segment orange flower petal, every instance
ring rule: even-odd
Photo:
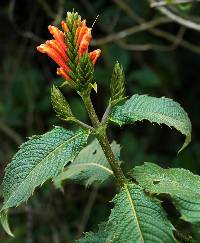
[[[41,44],[41,45],[37,47],[37,50],[41,52],[41,53],[45,53],[55,61],[59,66],[64,68],[64,69],[68,70],[69,68],[66,64],[62,57],[60,56],[58,52],[47,43],[43,44]]]
[[[77,33],[78,37],[77,44],[79,45],[81,43],[82,39],[85,34],[87,30],[86,24],[86,20],[84,20],[80,23],[82,24],[77,28]]]
[[[59,75],[63,77],[64,79],[71,80],[71,79],[67,74],[63,68],[57,68],[57,75]]]
[[[70,80],[71,79],[68,74],[70,70],[71,70],[67,64],[68,57],[67,54],[67,50],[68,48],[65,39],[66,38],[65,33],[69,30],[67,25],[65,21],[62,21],[61,24],[64,32],[60,31],[57,27],[49,25],[48,28],[51,34],[52,34],[54,38],[53,40],[49,40],[37,47],[37,50],[43,53],[45,53],[55,61],[59,66],[57,70],[57,74],[68,80]],[[78,55],[80,58],[83,54],[84,53],[88,53],[88,48],[91,38],[91,31],[92,29],[87,27],[86,24],[86,20],[83,20],[78,26],[76,31],[77,35]],[[100,55],[100,49],[99,49],[89,53],[91,60],[93,64],[94,65]]]
[[[83,53],[88,52],[88,48],[91,38],[91,29],[88,28],[86,31],[86,32],[82,38],[81,42],[79,46],[79,55],[80,57]]]
[[[97,60],[100,55],[101,51],[102,50],[99,49],[95,50],[89,53],[90,55],[90,57],[92,61],[93,65],[95,64]]]
[[[65,21],[62,21],[61,23],[62,29],[63,29],[65,33],[66,31],[67,33],[68,29],[67,25]]]
[[[68,58],[67,57],[66,51],[63,50],[59,44],[60,43],[56,40],[48,40],[50,41],[46,41],[46,44],[50,46],[54,49],[55,49],[58,54],[62,57],[65,62],[66,62]]]
[[[57,28],[57,27],[49,25],[48,27],[49,31],[53,36],[55,39],[56,40],[58,41],[60,45],[63,49],[64,50],[66,51],[67,47],[66,49],[65,38],[65,37],[64,33]]]

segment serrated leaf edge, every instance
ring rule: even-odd
[[[14,194],[16,194],[20,187],[21,188],[26,182],[26,181],[33,172],[35,171],[36,167],[37,167],[43,162],[50,157],[50,155],[63,146],[64,146],[68,143],[75,138],[79,136],[84,132],[82,131],[80,131],[80,132],[76,134],[72,137],[71,138],[64,142],[53,150],[44,158],[40,161],[26,177],[23,181],[18,187],[15,191]],[[13,197],[13,192],[11,195],[6,201],[0,211],[1,212],[5,210],[10,207],[5,207],[6,203]],[[73,156],[72,159],[73,161],[76,156]],[[21,148],[26,144],[22,144],[24,145],[20,146]],[[35,190],[35,189],[37,186],[33,189]],[[48,132],[50,133],[53,131]],[[37,134],[36,136],[38,137]],[[41,136],[43,135],[38,135]],[[17,204],[16,207],[18,206]],[[33,138],[34,140],[34,137]]]
[[[176,126],[171,126],[163,122],[163,123],[161,122],[151,121],[148,119],[142,118],[137,120],[130,123],[128,124],[133,124],[138,121],[140,121],[140,122],[144,120],[145,122],[145,120],[151,123],[151,124],[156,123],[159,125],[163,124],[171,128],[175,128],[177,130],[182,134],[186,136],[184,143],[180,149],[178,151],[178,155],[191,141],[191,124],[190,120],[188,116],[188,113],[184,110],[180,104],[172,99],[165,97],[154,97],[147,95],[143,95],[135,94],[135,96],[144,96],[153,98],[162,99],[162,98],[167,99],[175,103],[182,109],[183,109],[187,116],[190,123],[189,133],[184,132]],[[182,122],[167,116],[161,114],[150,112],[145,112],[145,114],[152,114],[152,115],[156,114],[156,116],[167,118],[168,120],[173,121],[176,123],[179,123],[180,127],[184,127],[184,123]],[[120,121],[116,119],[113,119],[110,115],[109,120],[111,121],[120,126],[120,127],[125,124],[123,121]],[[141,112],[137,111],[137,114],[143,114],[143,112]],[[128,115],[131,112],[127,112]],[[133,97],[132,95],[131,99]],[[126,113],[125,114],[126,116]]]

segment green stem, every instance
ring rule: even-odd
[[[121,169],[117,160],[116,160],[112,150],[108,139],[106,133],[106,128],[103,126],[101,124],[97,116],[95,111],[89,94],[85,94],[87,95],[83,95],[82,98],[88,112],[90,118],[93,125],[96,130],[96,136],[108,161],[113,171],[114,175],[121,186],[123,187],[126,181],[126,178]]]
[[[84,103],[89,115],[91,121],[93,126],[94,126],[95,130],[96,129],[100,126],[100,122],[97,116],[92,103],[91,99],[89,94],[84,94],[82,97]]]
[[[116,178],[120,185],[121,186],[123,187],[125,182],[126,182],[126,178],[124,174],[119,165],[118,161],[116,160],[112,150],[108,139],[106,133],[103,134],[97,137],[97,138],[101,146],[108,161],[111,167]]]
[[[87,124],[86,124],[83,122],[77,119],[73,119],[72,122],[73,122],[81,127],[86,130],[88,130],[92,133],[95,133],[95,129],[91,126]]]

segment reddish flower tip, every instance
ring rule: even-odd
[[[66,31],[67,33],[68,29],[67,25],[65,21],[62,21],[61,23],[62,29],[63,29],[65,33]]]
[[[94,51],[89,53],[90,55],[90,57],[92,61],[93,65],[95,64],[97,60],[101,53],[101,50],[99,49],[95,50]]]

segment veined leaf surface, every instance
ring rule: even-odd
[[[55,186],[60,188],[61,186],[62,181],[69,179],[74,181],[81,182],[86,185],[89,185],[95,182],[97,183],[101,183],[108,179],[108,178],[113,176],[113,172],[107,160],[99,143],[97,139],[96,139],[91,142],[91,143],[81,150],[81,151],[72,163],[62,172],[54,179]],[[116,144],[116,142],[112,142],[111,147],[114,154],[117,159],[119,159],[120,155],[120,145]]]
[[[186,136],[185,142],[182,147],[179,151],[180,151],[184,148],[190,143],[191,139],[191,123],[189,118],[187,114],[184,110],[180,105],[180,104],[176,102],[171,99],[163,97],[160,98],[152,97],[145,95],[139,95],[134,95],[122,105],[115,107],[111,113],[110,120],[120,125],[128,124],[133,123],[137,121],[147,120],[153,123],[154,122],[160,124],[164,124],[170,127],[174,127],[184,135]]]
[[[173,234],[173,230],[174,228],[167,218],[165,213],[162,208],[159,201],[145,194],[141,188],[133,184],[127,184],[114,199],[114,207],[111,212],[108,222],[101,224],[97,233],[90,232],[86,234],[84,238],[78,241],[80,243],[107,243],[111,242],[120,243],[130,242],[139,243],[171,243],[175,242]]]
[[[157,165],[152,163],[145,163],[141,166],[136,166],[130,174],[137,180],[139,184],[149,192],[159,194],[164,193],[169,194],[172,198],[174,204],[181,214],[181,218],[189,222],[193,223],[200,224],[200,176],[196,175],[185,169],[179,168],[164,169]]]
[[[19,151],[16,154],[9,165],[7,166],[3,183],[3,193],[4,201],[2,210],[5,210],[11,207],[17,206],[22,203],[26,201],[31,195],[34,191],[37,186],[42,185],[45,181],[58,175],[58,174],[68,162],[73,160],[87,142],[88,134],[85,130],[80,130],[76,132],[68,131],[61,127],[56,127],[52,130],[42,135],[32,137],[20,147]]]

